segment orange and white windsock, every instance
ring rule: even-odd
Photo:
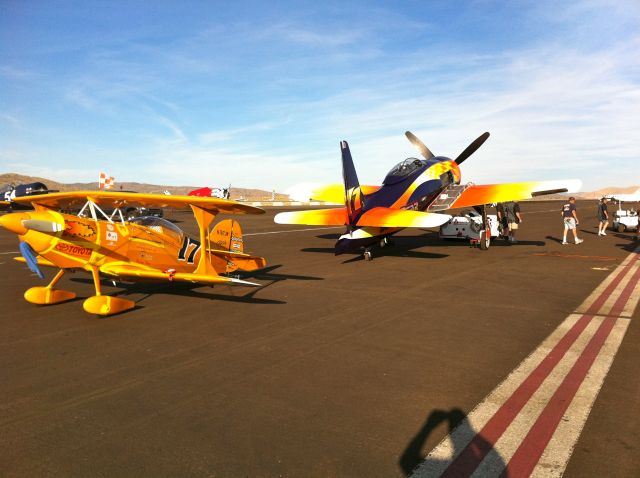
[[[103,172],[102,171],[99,175],[99,188],[102,189],[112,189],[114,185],[114,178]]]

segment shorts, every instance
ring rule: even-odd
[[[609,220],[605,217],[599,217],[599,222],[602,223],[606,222]]]
[[[517,230],[518,228],[518,223],[512,222],[513,223],[509,223],[508,226],[510,230]]]
[[[575,218],[571,217],[569,218],[564,218],[564,227],[571,230],[576,229],[576,223]]]

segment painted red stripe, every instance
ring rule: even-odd
[[[630,298],[637,284],[640,279],[640,268],[638,268],[632,277],[628,282],[617,300],[613,306],[609,315],[616,317],[620,316],[626,304]]]
[[[602,323],[593,337],[559,387],[523,441],[518,448],[500,477],[517,476],[529,476],[535,467],[548,444],[563,416],[614,326],[617,319],[613,317],[607,317]]]
[[[633,258],[622,269],[607,287],[593,303],[585,313],[587,314],[596,315],[600,309],[604,304],[611,294],[622,280],[628,271],[634,264],[640,255],[632,252]]]
[[[570,329],[537,366],[491,418],[487,423],[443,473],[443,477],[457,477],[470,476],[482,461],[514,419],[584,330],[592,319],[591,315],[582,315]]]

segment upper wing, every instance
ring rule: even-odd
[[[332,184],[320,186],[302,184],[295,187],[290,190],[290,196],[293,200],[300,201],[305,201],[314,200],[340,204],[344,204],[345,196],[344,184]],[[360,188],[362,193],[366,195],[374,192],[378,190],[381,186],[367,185],[361,185]]]
[[[166,272],[155,269],[138,267],[131,264],[110,264],[108,263],[100,267],[100,272],[108,275],[120,277],[129,277],[133,279],[149,279],[190,282],[209,284],[228,284],[243,285],[260,286],[260,284],[224,276],[216,276],[201,274],[173,272],[167,271]]]
[[[371,227],[437,227],[445,223],[451,219],[451,215],[408,210],[393,209],[382,207],[376,207],[366,212],[361,216],[356,225],[360,227],[368,226]]]
[[[13,202],[24,204],[32,203],[55,209],[83,206],[86,201],[90,200],[100,206],[123,208],[127,206],[137,206],[182,209],[187,208],[192,205],[217,213],[241,214],[263,214],[264,210],[234,201],[216,198],[188,196],[170,196],[162,194],[148,194],[111,191],[77,191],[18,197]]]
[[[459,208],[487,204],[518,200],[530,199],[542,195],[569,192],[569,193],[578,191],[581,186],[581,180],[552,180],[548,181],[537,181],[517,183],[498,184],[488,185],[470,185],[448,208]]]
[[[341,208],[295,211],[279,213],[275,216],[274,221],[279,224],[321,225],[330,226],[339,226],[348,224],[348,218],[346,208]]]

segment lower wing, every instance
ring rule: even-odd
[[[111,265],[107,264],[100,267],[100,272],[110,276],[125,277],[136,279],[149,279],[190,282],[208,284],[219,284],[242,285],[260,286],[260,284],[233,278],[221,276],[176,272],[171,270],[163,271],[155,269],[148,269],[129,264]]]
[[[581,180],[552,180],[548,181],[536,181],[517,183],[498,184],[488,185],[470,185],[448,208],[457,208],[510,201],[530,199],[536,197],[549,194],[577,192],[581,186]]]

